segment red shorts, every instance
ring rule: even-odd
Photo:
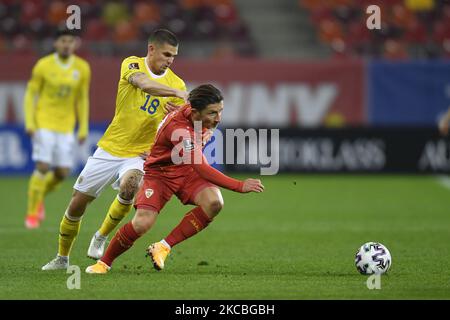
[[[209,187],[217,187],[197,174],[192,167],[176,168],[167,169],[163,167],[147,171],[143,179],[143,183],[136,197],[134,208],[140,209],[140,208],[159,212],[170,199],[173,194],[177,196],[183,204],[194,204],[195,197],[202,189]]]

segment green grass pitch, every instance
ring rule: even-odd
[[[39,269],[56,254],[59,222],[71,195],[72,178],[46,199],[47,218],[38,230],[25,230],[23,223],[26,201],[27,178],[0,178],[1,205],[0,242],[0,299],[7,299],[446,299],[450,298],[450,253],[450,189],[445,188],[434,176],[365,176],[313,175],[280,175],[275,177],[262,177],[267,190],[262,194],[239,194],[223,190],[225,207],[213,223],[203,232],[174,248],[166,263],[166,269],[160,272],[153,270],[149,259],[144,257],[147,245],[165,236],[189,209],[173,198],[161,214],[153,230],[137,241],[132,249],[117,259],[110,273],[101,276],[84,274],[84,269],[93,262],[86,257],[89,240],[100,224],[115,193],[110,187],[88,209],[74,247],[70,262],[81,267],[81,289],[68,290],[66,283],[69,276],[64,271],[44,272]],[[379,241],[391,250],[393,264],[388,275],[381,277],[381,290],[369,290],[366,286],[366,277],[359,274],[354,265],[354,256],[358,247],[366,241]],[[125,220],[132,219],[133,211]]]

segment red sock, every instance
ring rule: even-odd
[[[172,231],[164,240],[172,247],[177,244],[196,234],[208,226],[208,225],[212,220],[206,214],[200,206],[194,209],[186,214],[180,223]]]
[[[121,227],[116,233],[109,244],[104,255],[100,260],[105,263],[109,266],[111,266],[114,260],[120,255],[129,249],[140,236],[136,232],[133,227],[131,221],[130,222]]]

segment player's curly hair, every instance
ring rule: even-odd
[[[217,88],[210,84],[203,84],[193,89],[189,94],[188,100],[190,103],[191,107],[199,111],[201,111],[211,104],[219,103],[219,102],[223,101],[223,97],[221,93]]]

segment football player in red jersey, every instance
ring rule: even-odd
[[[116,258],[130,248],[137,239],[148,231],[153,226],[160,211],[174,194],[185,204],[192,204],[197,207],[187,213],[178,225],[172,230],[168,236],[159,242],[152,244],[148,249],[148,253],[152,259],[154,267],[158,270],[164,269],[164,262],[173,246],[191,237],[206,228],[223,207],[223,200],[219,187],[242,193],[255,192],[262,192],[264,187],[259,179],[236,180],[223,174],[209,165],[202,153],[202,132],[195,132],[194,127],[201,121],[201,131],[213,129],[220,123],[223,106],[223,98],[220,91],[212,85],[202,85],[189,92],[189,103],[177,111],[169,114],[160,125],[154,144],[144,166],[145,172],[144,180],[136,199],[135,206],[137,210],[133,219],[128,223],[119,229],[111,241],[103,257],[94,265],[87,267],[86,273],[107,273]]]

